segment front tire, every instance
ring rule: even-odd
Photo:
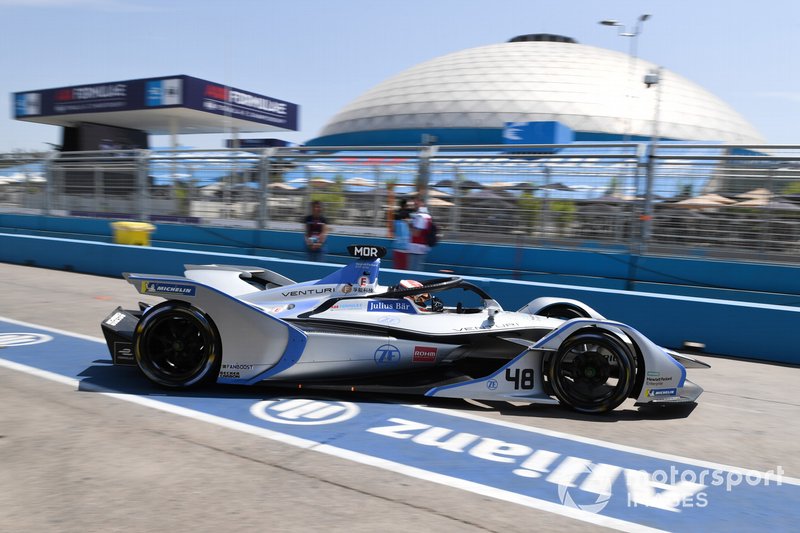
[[[568,338],[549,362],[547,373],[553,392],[560,402],[580,412],[589,413],[605,413],[618,407],[629,395],[635,383],[636,358],[626,344],[610,333],[599,330],[579,332]]]
[[[210,318],[203,312],[183,302],[169,301],[157,305],[146,312],[137,325],[134,335],[134,353],[137,364],[148,379],[161,386],[172,388],[190,387],[211,381],[218,373],[221,361],[221,345],[217,330]]]

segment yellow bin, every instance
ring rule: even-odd
[[[150,234],[156,229],[153,224],[142,222],[124,222],[120,221],[111,223],[114,233],[114,242],[119,244],[150,246]]]

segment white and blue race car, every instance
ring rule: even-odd
[[[423,281],[405,280],[394,286],[381,286],[378,281],[380,260],[387,250],[374,246],[349,246],[354,262],[319,280],[298,283],[264,268],[214,265],[187,266],[184,277],[125,273],[126,279],[142,294],[161,296],[166,301],[136,310],[115,309],[101,324],[115,365],[137,365],[149,380],[164,387],[181,388],[212,382],[241,385],[270,384],[309,388],[416,393],[434,397],[563,404],[581,412],[600,413],[613,410],[629,397],[640,404],[695,402],[703,389],[686,379],[686,367],[709,367],[703,362],[658,346],[628,325],[606,319],[597,312],[579,301],[545,297],[536,298],[517,311],[506,311],[481,288],[456,276]]]

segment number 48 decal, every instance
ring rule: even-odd
[[[510,382],[514,382],[514,389],[519,390],[519,389],[526,390],[534,389],[534,371],[530,368],[521,369],[517,368],[512,371],[509,367],[505,372],[505,379]]]

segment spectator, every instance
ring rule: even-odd
[[[407,209],[405,199],[400,201],[400,207],[396,213],[393,227],[394,231],[393,254],[393,267],[400,269],[408,269],[408,250],[410,243],[410,229],[409,225],[410,215],[410,211]]]
[[[408,208],[407,201],[404,197],[399,200],[399,206],[398,210],[396,214],[396,218],[401,218],[401,215],[405,215],[403,218],[410,219],[411,214],[412,210]]]
[[[416,210],[411,220],[411,243],[408,249],[408,270],[423,271],[426,257],[430,249],[428,245],[428,233],[432,220],[424,201],[419,194],[415,200]]]
[[[322,205],[320,201],[316,200],[311,203],[312,211],[310,215],[306,216],[304,220],[305,226],[305,242],[308,254],[308,259],[312,261],[324,261],[325,257],[325,244],[328,232],[328,224],[326,219],[322,213]]]

